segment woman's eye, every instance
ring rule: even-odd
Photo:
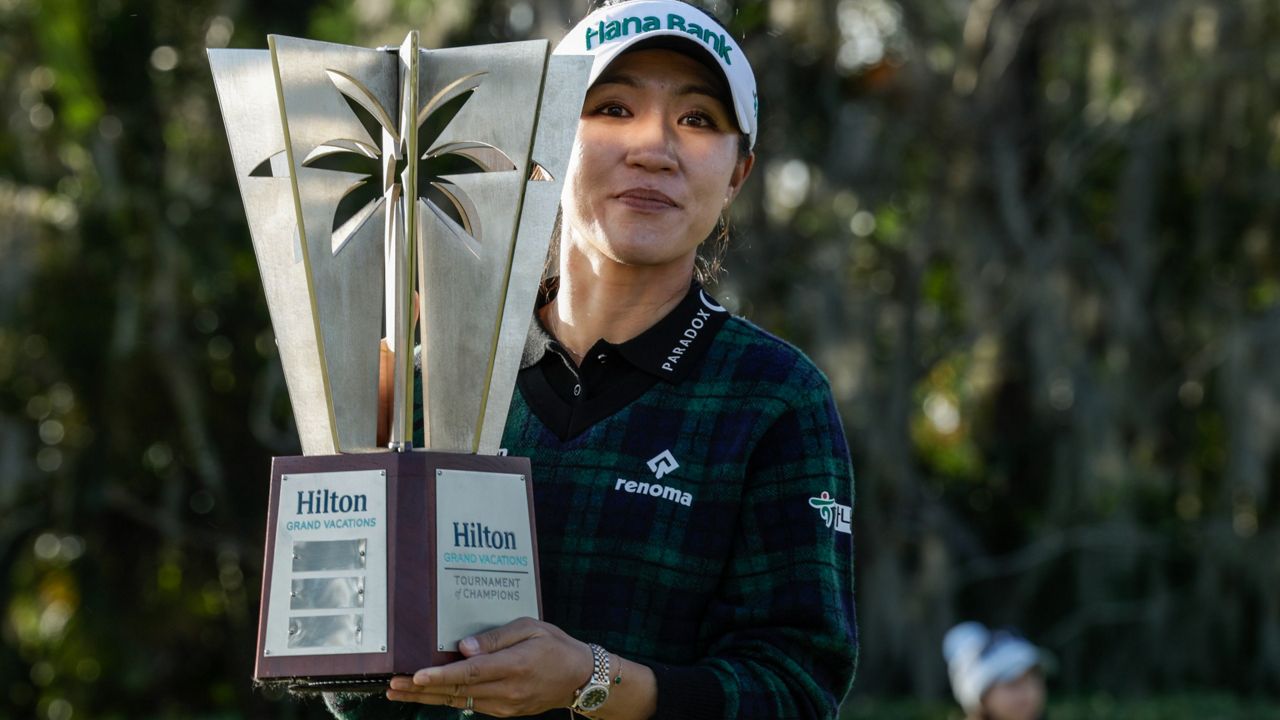
[[[622,105],[615,103],[607,103],[600,106],[596,109],[595,114],[613,117],[626,117],[628,113],[627,109]]]
[[[681,123],[688,126],[715,129],[717,125],[715,121],[708,113],[700,112],[692,112],[687,114],[681,118]]]

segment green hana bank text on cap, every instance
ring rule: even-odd
[[[640,17],[628,17],[621,20],[599,21],[596,27],[585,27],[585,46],[590,51],[594,46],[628,37],[633,34],[647,33],[662,29],[677,30],[703,42],[727,65],[732,65],[730,54],[734,48],[730,47],[724,34],[717,32],[714,27],[705,27],[699,23],[690,21],[680,14],[670,13],[666,15],[665,26],[659,17],[651,15]]]

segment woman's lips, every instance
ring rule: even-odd
[[[631,188],[617,194],[615,198],[632,208],[643,210],[662,210],[678,208],[679,204],[662,192],[652,188]]]

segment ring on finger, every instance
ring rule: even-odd
[[[474,700],[472,696],[467,696],[465,708],[462,709],[461,714],[464,717],[470,717],[474,715]]]

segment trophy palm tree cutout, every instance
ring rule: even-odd
[[[382,148],[360,139],[334,139],[314,149],[302,162],[304,167],[333,170],[363,176],[352,183],[335,210],[332,224],[333,246],[335,252],[392,196],[407,164],[406,145],[388,111],[368,88],[342,70],[326,69],[327,74],[371,139],[386,138],[385,146],[393,152],[394,164],[385,163]],[[418,196],[459,239],[478,255],[481,236],[475,205],[463,190],[449,180],[450,176],[481,172],[514,172],[517,168],[509,156],[499,148],[477,140],[433,144],[484,80],[484,70],[459,77],[424,105],[417,119],[417,148],[429,148],[418,158]],[[274,156],[264,160],[250,174],[255,177],[274,177],[273,167],[280,167]],[[534,161],[530,181],[551,180],[545,169]],[[381,188],[368,182],[369,178],[382,175]]]
[[[379,346],[384,337],[396,354],[392,448],[404,450],[413,446],[413,347],[421,343],[425,446],[433,450],[496,453],[534,303],[591,58],[551,56],[546,40],[432,50],[419,48],[416,31],[397,48],[364,48],[270,35],[267,50],[210,50],[210,61],[304,455],[374,451],[378,411]],[[416,292],[421,313],[413,313]]]

